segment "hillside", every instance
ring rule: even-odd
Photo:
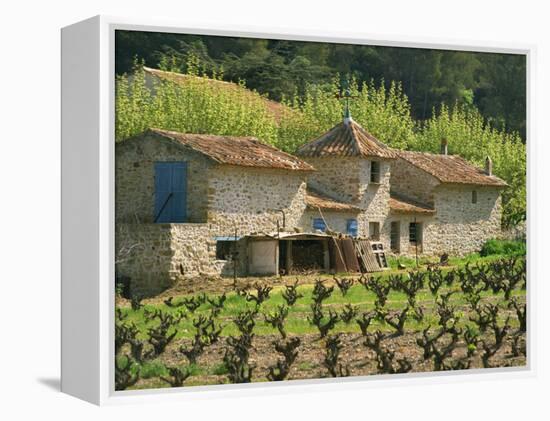
[[[252,101],[259,99],[265,106],[266,112],[273,117],[276,122],[280,123],[282,117],[285,112],[296,112],[296,111],[276,101],[271,100],[263,96],[256,92],[236,83],[220,80],[191,75],[156,69],[144,66],[143,69],[146,74],[160,79],[176,83],[183,87],[188,86],[194,82],[206,82],[213,88],[217,90],[231,92],[243,97],[248,98]]]

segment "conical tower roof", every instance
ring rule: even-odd
[[[335,126],[320,137],[301,146],[296,153],[297,156],[306,157],[353,156],[357,157],[391,159],[397,158],[396,153],[369,133],[349,116],[345,116],[344,121]]]

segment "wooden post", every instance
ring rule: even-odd
[[[417,221],[416,217],[414,217],[415,235],[415,253],[416,267],[418,268],[418,228]]]
[[[328,273],[330,272],[330,263],[329,246],[328,241],[330,240],[323,240],[323,252],[324,268],[327,274]]]
[[[287,246],[286,265],[286,270],[288,276],[289,275],[293,265],[292,254],[292,248],[293,242],[292,240],[288,240],[287,242]]]
[[[234,233],[234,237],[233,258],[233,289],[236,289],[237,283],[237,228],[235,227]]]

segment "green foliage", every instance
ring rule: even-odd
[[[505,240],[491,239],[486,242],[483,246],[480,252],[480,256],[501,255],[526,255],[526,243],[523,241],[515,241]]]
[[[157,360],[146,362],[141,365],[140,374],[142,378],[146,379],[149,378],[163,376],[167,376],[168,372],[165,366],[162,362]]]
[[[415,124],[410,115],[410,105],[399,83],[392,82],[388,90],[383,83],[377,85],[372,81],[358,86],[356,80],[352,79],[350,86],[351,94],[354,98],[350,103],[350,109],[352,117],[378,139],[392,147],[405,148],[414,143],[414,132]],[[277,146],[285,151],[293,152],[302,144],[319,136],[341,121],[342,117],[342,102],[338,97],[340,93],[340,85],[338,77],[332,79],[330,85],[307,85],[302,99],[296,95],[291,98],[285,98],[284,102],[293,110],[284,114],[279,125]]]
[[[246,80],[249,87],[277,101],[297,95],[303,98],[306,86],[323,84],[337,75],[353,75],[360,85],[371,80],[388,81],[385,85],[388,89],[392,80],[400,81],[411,105],[412,117],[423,120],[431,117],[431,111],[442,103],[468,105],[475,104],[481,111],[483,116],[499,129],[519,132],[525,139],[526,95],[526,55],[503,54],[427,49],[261,39],[221,37],[217,36],[129,31],[116,31],[116,71],[118,75],[131,71],[134,57],[138,57],[151,67],[159,67],[185,73],[222,75],[223,80],[232,81]],[[190,61],[189,55],[197,59]]]
[[[183,132],[243,136],[254,136],[268,143],[275,143],[276,127],[273,116],[268,113],[264,100],[259,94],[231,85],[226,89],[220,89],[220,85],[225,83],[214,79],[189,74],[182,81],[148,78],[141,65],[136,65],[131,76],[127,75],[118,76],[116,83],[116,141],[141,133],[148,128],[153,127]]]
[[[212,373],[212,374],[217,375],[225,375],[228,373],[228,369],[225,363],[221,362],[223,363],[218,364],[213,368]]]

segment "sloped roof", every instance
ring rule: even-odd
[[[258,94],[246,88],[235,83],[221,80],[213,79],[167,71],[147,67],[143,67],[146,74],[150,74],[163,80],[174,82],[183,86],[193,80],[201,80],[206,81],[212,86],[218,89],[229,91],[234,91],[244,95],[252,99],[259,99],[265,106],[269,114],[274,118],[276,122],[280,122],[282,117],[285,112],[295,112],[290,108],[278,102],[262,97]]]
[[[303,157],[351,156],[366,157],[375,157],[389,159],[397,158],[395,152],[390,148],[378,140],[352,119],[349,119],[338,124],[320,137],[300,147],[296,154]]]
[[[476,185],[503,187],[507,186],[506,182],[498,177],[488,175],[481,169],[473,165],[458,155],[453,155],[435,154],[423,152],[401,151],[396,151],[398,156],[415,166],[433,176],[442,183]]]
[[[268,145],[262,143],[254,137],[240,137],[199,134],[187,134],[159,129],[152,128],[147,131],[173,140],[181,144],[207,156],[217,162],[223,164],[251,167],[258,167],[284,169],[290,170],[313,171],[314,169],[311,165],[294,156]]]
[[[358,212],[361,210],[359,208],[348,203],[342,202],[332,198],[316,189],[315,189],[308,185],[306,195],[306,206],[311,209],[316,209],[318,208],[327,210],[346,211],[353,211]]]
[[[392,191],[390,194],[390,198],[389,202],[390,210],[394,212],[405,213],[428,214],[435,214],[435,209],[429,205],[415,200],[401,194]]]

